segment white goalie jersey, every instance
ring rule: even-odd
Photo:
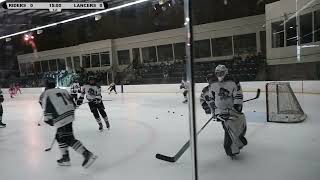
[[[242,105],[243,103],[243,97],[242,90],[240,84],[235,82],[231,80],[227,80],[222,82],[217,81],[208,86],[203,89],[200,99],[201,105],[205,100],[212,110],[214,109],[215,114],[228,114],[229,110],[233,108],[234,104],[238,104]]]
[[[96,101],[101,101],[102,97],[101,92],[101,87],[97,85],[84,85],[82,89],[82,91],[80,99],[84,99],[85,94],[86,96],[86,97],[89,102]]]
[[[46,90],[41,94],[39,102],[41,105],[43,110],[44,116],[44,121],[48,123],[53,125],[58,128],[66,125],[70,123],[74,120],[75,108],[75,104],[67,90],[54,88]]]

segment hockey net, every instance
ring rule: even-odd
[[[281,82],[272,82],[266,84],[266,97],[267,117],[267,121],[270,122],[288,122],[286,123],[295,122],[300,122],[304,121],[307,117],[300,105],[300,104],[295,95],[289,83]]]

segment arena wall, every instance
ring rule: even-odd
[[[154,84],[152,85],[124,85],[123,87],[124,93],[179,93],[183,91],[179,89],[180,85],[181,84]],[[320,94],[320,81],[289,81],[292,88],[295,93],[301,93]],[[255,92],[259,87],[263,93],[264,90],[265,92],[265,86],[268,81],[257,81],[255,82],[241,82],[242,87],[244,92]],[[25,94],[39,94],[45,89],[43,88],[22,88],[22,93]],[[197,83],[195,88],[197,93],[200,93],[203,87],[204,87],[208,84],[205,83]],[[102,86],[102,90],[105,94],[107,91],[107,86]],[[118,92],[121,92],[121,86],[119,85],[116,87]],[[1,90],[5,93],[3,94],[8,94],[8,89],[3,89]]]

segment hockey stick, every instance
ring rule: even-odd
[[[54,138],[49,148],[45,149],[45,151],[50,151],[53,147],[53,146],[55,143],[56,139]]]
[[[41,123],[44,117],[43,114],[42,116],[37,123],[38,126],[42,126],[41,125],[40,121]]]
[[[189,147],[190,145],[190,140],[188,140],[178,152],[177,154],[176,152],[176,155],[172,157],[163,155],[161,154],[156,154],[156,158],[162,160],[170,162],[176,162]],[[197,135],[205,128],[214,117],[211,117],[205,124],[197,133]]]
[[[175,155],[175,156],[171,157],[173,156],[167,156],[160,154],[156,154],[156,158],[162,160],[169,162],[176,162],[189,147],[190,145],[190,140],[188,140],[184,145]],[[256,97],[243,101],[244,102],[246,102],[251,101],[260,97],[260,89],[257,89],[257,92]],[[206,123],[197,133],[197,135],[202,131],[213,118],[212,116]]]
[[[257,92],[256,97],[249,99],[248,99],[242,102],[246,102],[254,100],[259,98],[260,96],[260,91],[262,90],[258,89],[257,88]]]

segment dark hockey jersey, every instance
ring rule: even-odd
[[[54,88],[53,89],[49,89],[44,91],[41,95],[39,101],[42,106],[43,111],[44,115],[44,121],[48,123],[48,124],[52,124],[56,127],[58,128],[66,125],[70,123],[74,120],[75,108],[75,104],[67,90]]]
[[[3,93],[1,89],[0,90],[0,106],[1,104],[4,100]]]

